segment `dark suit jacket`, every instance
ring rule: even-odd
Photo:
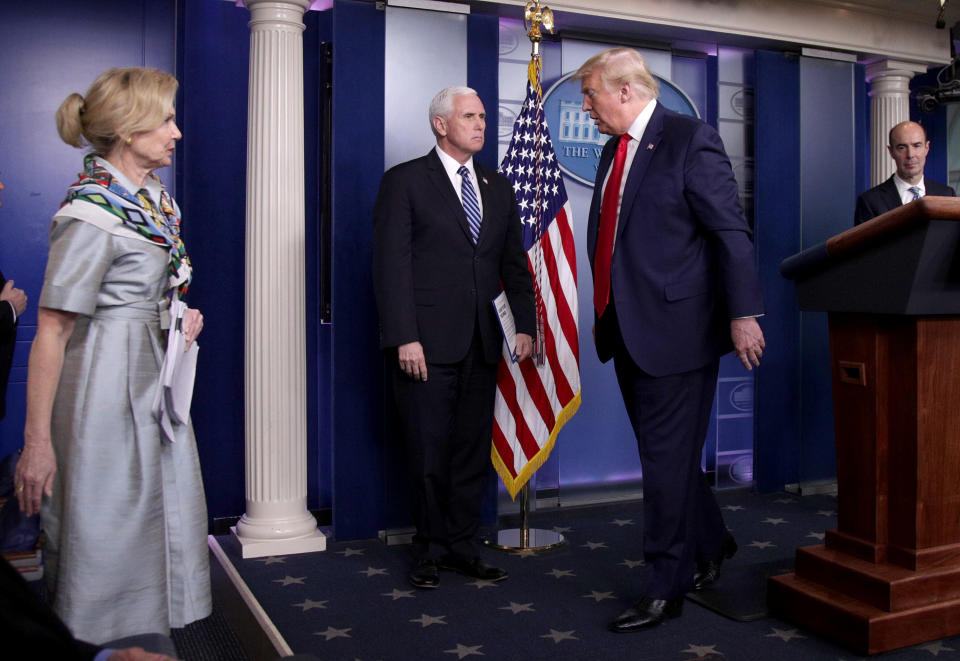
[[[898,207],[902,205],[902,200],[894,182],[894,174],[887,180],[861,194],[857,199],[855,214],[855,226]],[[950,187],[931,180],[925,177],[924,184],[926,195],[941,196],[955,196],[954,190]]]
[[[762,298],[757,276],[751,230],[744,219],[731,166],[716,131],[701,121],[672,112],[658,103],[639,144],[624,187],[611,270],[611,292],[621,333],[628,352],[638,367],[653,377],[698,369],[731,350],[729,319],[763,314]],[[592,263],[596,247],[603,180],[614,156],[617,140],[607,142],[601,155],[587,229],[588,254]],[[608,324],[597,323],[596,342],[600,360],[610,360],[616,347]]]
[[[48,605],[38,598],[19,574],[4,558],[0,558],[0,637],[6,654],[10,654],[10,659],[61,659],[67,661],[84,661],[92,659],[103,648],[74,639],[66,626]]]
[[[0,421],[5,417],[7,384],[12,363],[13,354],[16,338],[16,325],[13,318],[14,314],[10,304],[4,301],[0,301]],[[0,274],[0,290],[5,285],[6,281],[1,271]]]
[[[486,361],[496,363],[501,355],[502,335],[492,301],[504,287],[511,305],[518,332],[535,335],[535,315],[531,277],[522,243],[522,227],[512,187],[505,177],[474,162],[483,208],[483,218],[477,245],[472,243],[463,207],[434,149],[425,156],[393,167],[383,175],[374,211],[373,280],[380,320],[380,347],[395,347],[417,340],[423,345],[427,362],[450,364],[461,360],[467,353],[476,327],[480,329]]]

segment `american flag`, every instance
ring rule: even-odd
[[[571,210],[543,112],[540,59],[534,56],[528,68],[527,95],[500,170],[513,184],[523,224],[523,237],[536,295],[538,330],[534,359],[513,364],[506,346],[498,370],[492,450],[492,462],[513,499],[533,474],[548,458],[560,430],[580,406],[580,390],[576,259]]]

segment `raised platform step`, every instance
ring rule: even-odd
[[[960,599],[960,565],[914,571],[889,563],[875,564],[829,548],[822,545],[801,548],[797,550],[795,571],[798,577],[818,584],[825,585],[884,611],[897,611],[920,607],[937,602]]]
[[[772,614],[782,617],[819,633],[863,655],[879,653],[960,633],[960,598],[892,612],[875,607],[841,592],[799,577],[794,573],[772,577],[768,584],[768,606]]]

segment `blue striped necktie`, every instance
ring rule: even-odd
[[[468,224],[473,242],[476,243],[478,239],[481,223],[481,216],[476,192],[473,185],[470,180],[470,175],[469,171],[465,166],[461,165],[457,172],[461,175],[462,179],[461,186],[461,194],[462,204],[467,217]]]
[[[915,186],[908,187],[908,192],[912,193],[912,200],[918,200],[921,196],[919,187]]]

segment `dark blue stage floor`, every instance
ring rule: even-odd
[[[282,638],[294,653],[309,653],[325,661],[453,660],[482,658],[504,660],[591,660],[618,659],[664,661],[709,660],[850,660],[862,658],[807,631],[763,614],[765,575],[791,570],[795,547],[820,543],[825,530],[836,526],[835,499],[829,496],[758,495],[742,491],[721,493],[719,500],[728,524],[740,543],[740,553],[725,565],[717,595],[745,621],[732,620],[688,599],[682,617],[648,632],[623,635],[608,633],[605,625],[632,601],[639,591],[641,513],[637,502],[586,508],[561,508],[535,513],[534,526],[562,531],[568,541],[564,547],[533,556],[489,550],[485,559],[508,569],[512,578],[494,585],[443,572],[438,591],[418,591],[407,583],[408,551],[404,546],[389,547],[377,540],[332,543],[325,553],[243,560],[235,539],[218,536],[217,542]],[[870,657],[885,660],[960,658],[960,636]]]

